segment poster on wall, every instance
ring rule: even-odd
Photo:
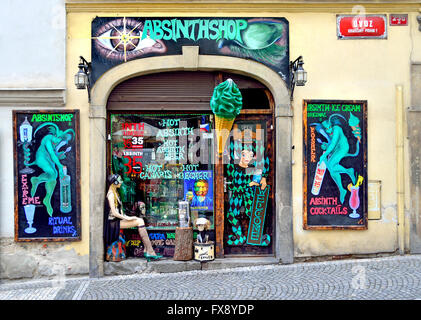
[[[367,101],[311,100],[304,100],[303,107],[303,137],[304,141],[303,170],[303,188],[304,192],[303,203],[303,216],[304,229],[367,229]]]
[[[19,111],[14,110],[13,115],[14,173],[15,203],[15,241],[22,241],[40,240],[47,241],[68,241],[81,239],[80,210],[80,195],[79,138],[79,110]]]
[[[181,55],[183,46],[200,46],[199,54],[232,56],[256,61],[264,64],[278,73],[284,81],[289,82],[289,22],[284,18],[194,18],[190,17],[168,18],[120,17],[96,17],[92,22],[91,38],[92,42],[92,69],[91,80],[93,84],[105,72],[115,66],[135,59],[166,55]]]

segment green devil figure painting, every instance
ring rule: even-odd
[[[350,147],[348,139],[344,133],[342,119],[346,121],[345,117],[339,114],[333,114],[326,120],[321,123],[317,123],[309,124],[315,126],[316,131],[328,140],[324,142],[319,139],[318,140],[324,153],[320,156],[319,163],[325,163],[326,167],[339,190],[341,203],[344,202],[347,191],[343,186],[341,174],[345,174],[348,175],[352,182],[353,187],[354,186],[361,183],[362,177],[355,172],[354,173],[354,168],[346,168],[339,163],[346,157],[355,157],[359,154],[361,139],[361,129],[359,126],[359,119],[350,113],[348,124],[352,130],[353,135],[357,138],[354,153],[349,153]]]
[[[66,158],[66,155],[71,149],[70,145],[65,151],[60,151],[61,147],[68,145],[75,137],[75,130],[70,129],[63,131],[54,123],[48,122],[39,126],[34,133],[34,137],[43,127],[48,127],[49,133],[43,137],[35,155],[35,160],[31,163],[23,163],[27,166],[31,166],[36,165],[44,172],[39,175],[31,178],[31,182],[32,186],[31,191],[31,196],[34,197],[40,184],[45,183],[46,194],[43,201],[49,215],[53,216],[53,209],[51,203],[51,199],[57,183],[57,177],[64,178],[63,164],[59,161]]]

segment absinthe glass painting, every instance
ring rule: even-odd
[[[141,201],[145,203],[146,209],[145,223],[149,230],[175,230],[179,225],[179,218],[178,213],[179,201],[190,201],[190,221],[192,222],[199,216],[205,217],[211,221],[211,230],[214,226],[213,158],[213,135],[211,127],[212,115],[206,114],[111,114],[110,129],[111,138],[110,149],[110,172],[120,174],[123,178],[123,184],[119,191],[125,212],[129,214],[135,210],[135,203]]]

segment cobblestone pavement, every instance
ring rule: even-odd
[[[7,300],[360,300],[364,299],[385,300],[397,299],[402,300],[421,300],[421,255],[407,255],[381,258],[302,263],[287,265],[272,265],[205,271],[190,271],[166,274],[138,274],[127,276],[114,276],[97,279],[81,278],[5,283],[0,285],[0,300]]]

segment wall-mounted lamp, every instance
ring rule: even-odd
[[[88,100],[90,103],[90,79],[91,67],[91,63],[87,62],[81,55],[80,57],[79,70],[75,75],[74,82],[75,80],[75,85],[77,89],[84,89],[86,88],[88,92]]]
[[[290,99],[292,102],[293,98],[293,94],[295,86],[303,86],[306,84],[307,80],[307,73],[302,67],[304,63],[303,60],[302,56],[299,56],[295,61],[291,62],[290,63],[290,86],[291,92]]]

